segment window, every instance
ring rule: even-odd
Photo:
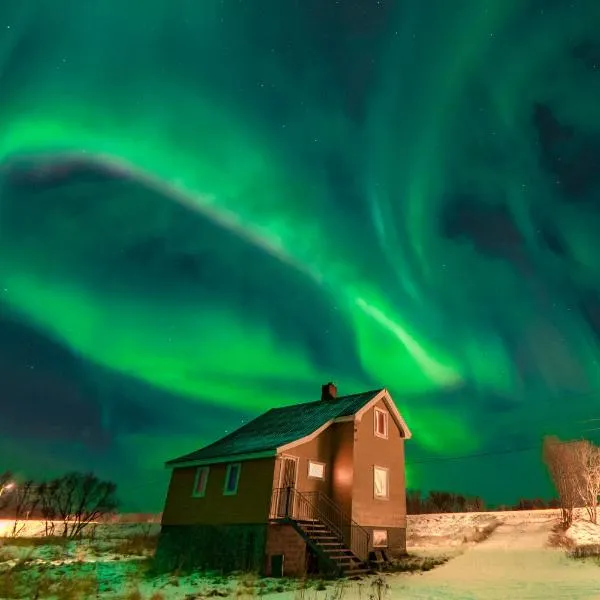
[[[388,546],[388,539],[387,530],[373,530],[373,548],[384,548]]]
[[[388,439],[388,413],[380,409],[375,408],[374,413],[374,426],[375,436]]]
[[[374,494],[375,498],[385,499],[389,497],[389,471],[387,468],[375,466],[374,469]]]
[[[308,477],[310,478],[323,480],[325,477],[325,463],[319,462],[308,460]]]
[[[237,494],[239,480],[240,476],[241,468],[241,463],[234,463],[227,466],[223,495],[233,495]]]
[[[195,477],[193,490],[192,495],[194,497],[203,497],[205,496],[208,479],[209,471],[209,466],[204,466],[196,469],[196,473]]]

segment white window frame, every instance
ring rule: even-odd
[[[192,497],[196,498],[200,498],[205,497],[210,473],[210,466],[201,466],[196,468],[196,470],[192,492]],[[198,483],[202,472],[206,473],[205,481],[203,490],[199,492],[197,490]]]
[[[326,463],[319,461],[309,459],[308,462],[308,466],[307,477],[310,479],[321,480],[325,480],[326,474]],[[310,470],[311,470],[311,466],[312,464],[322,466],[323,470],[323,472],[322,476],[311,475]]]
[[[388,533],[387,529],[373,529],[373,548],[388,548]],[[381,537],[385,537],[383,542],[376,543],[376,534],[379,534]]]
[[[382,500],[388,500],[390,496],[390,476],[389,469],[385,467],[374,465],[373,470],[373,490],[374,498]],[[381,495],[377,494],[375,482],[376,482],[376,475],[378,471],[385,473],[386,479],[386,495]]]
[[[223,490],[223,495],[228,496],[232,496],[237,495],[241,473],[241,463],[229,463],[227,466]],[[229,481],[231,470],[235,467],[237,467],[237,476],[234,490],[228,490],[227,486]]]
[[[389,425],[389,413],[384,410],[379,408],[374,408],[374,436],[384,439],[388,439]],[[378,415],[381,414],[384,416],[384,432],[382,433],[378,431]]]

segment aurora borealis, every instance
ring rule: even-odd
[[[123,499],[136,510],[160,506],[165,480],[162,462],[209,441],[270,406],[317,399],[321,382],[335,380],[342,394],[387,386],[413,430],[408,458],[411,485],[478,493],[498,503],[547,492],[536,446],[544,433],[581,435],[600,414],[600,29],[598,0],[430,0],[421,2],[372,0],[167,0],[95,1],[3,0],[0,9],[0,368],[1,382],[0,455],[6,466],[36,476],[54,470],[90,467],[118,481]]]

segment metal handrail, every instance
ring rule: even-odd
[[[342,509],[333,499],[324,493],[320,491],[314,492],[305,492],[304,495],[317,495],[318,499],[324,501],[328,504],[334,509],[338,511],[343,521],[356,528],[364,533],[366,537],[370,536],[369,532],[363,527],[351,518],[349,514]]]
[[[354,521],[330,498],[321,492],[299,492],[293,487],[287,488],[278,488],[273,491],[271,511],[271,515],[276,518],[289,518],[299,520],[317,520],[323,523],[336,535],[347,544],[348,548],[361,560],[366,560],[368,556],[369,542],[370,536],[367,530]]]

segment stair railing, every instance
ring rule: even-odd
[[[368,531],[350,518],[336,502],[321,492],[299,492],[293,487],[273,489],[270,516],[275,519],[288,519],[320,522],[327,526],[338,538],[342,540],[355,556],[364,561],[368,559],[370,535]]]

